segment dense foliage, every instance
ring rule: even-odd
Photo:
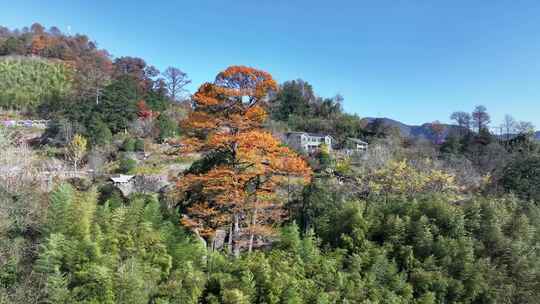
[[[53,98],[65,97],[70,92],[72,85],[72,72],[70,68],[60,61],[49,61],[37,58],[13,57],[0,57],[0,107],[11,109],[33,109],[44,101]]]
[[[235,258],[219,252],[207,252],[203,245],[178,228],[178,216],[165,211],[156,199],[150,196],[135,196],[126,202],[109,200],[98,204],[95,191],[79,192],[64,183],[51,193],[46,216],[41,220],[33,214],[23,213],[26,207],[9,196],[2,195],[2,215],[9,211],[11,216],[3,218],[3,248],[0,281],[2,285],[1,294],[5,303],[18,303],[23,296],[29,303],[40,301],[55,303],[352,303],[364,302],[397,303],[535,303],[540,288],[537,245],[540,240],[540,209],[535,205],[512,198],[473,198],[458,205],[452,204],[442,195],[427,195],[412,199],[394,197],[386,200],[350,201],[342,192],[321,181],[305,195],[302,209],[293,214],[299,224],[304,221],[303,230],[293,223],[283,227],[280,241],[269,251],[256,252]],[[36,241],[28,229],[37,229],[39,248],[36,256],[23,258],[24,247]],[[13,221],[14,214],[19,214],[19,221]],[[23,288],[35,288],[33,293]],[[38,285],[25,285],[30,281]]]
[[[286,181],[283,176],[293,176],[305,181],[309,180],[311,171],[306,162],[292,151],[280,143],[278,139],[262,129],[262,125],[267,115],[264,109],[264,102],[270,92],[276,89],[276,83],[268,73],[252,68],[240,66],[232,66],[217,75],[214,83],[204,83],[194,96],[194,109],[184,123],[186,129],[191,137],[184,141],[184,150],[201,152],[210,155],[222,154],[222,161],[210,164],[206,170],[183,175],[177,184],[187,213],[184,217],[183,224],[204,236],[210,241],[214,241],[218,229],[228,229],[227,235],[231,249],[238,256],[242,247],[247,247],[250,253],[257,243],[264,244],[267,237],[273,234],[273,227],[279,224],[284,217],[282,202],[276,194]]]
[[[409,139],[377,119],[368,124],[341,110],[341,97],[320,98],[304,80],[287,81],[279,87],[269,73],[244,66],[228,67],[211,82],[203,84],[188,102],[181,102],[184,85],[190,82],[183,71],[170,67],[163,75],[139,57],[112,58],[83,35],[69,35],[34,24],[30,29],[10,30],[0,27],[0,55],[35,56],[2,59],[0,70],[0,107],[35,109],[35,115],[53,121],[39,138],[25,139],[36,130],[0,128],[0,303],[136,303],[147,304],[186,303],[223,304],[378,303],[538,303],[540,284],[540,145],[534,140],[530,124],[505,118],[505,134],[494,135],[489,129],[491,120],[486,108],[478,105],[471,113],[455,112],[451,117],[457,125],[449,130],[439,122],[430,123],[434,140]],[[336,147],[322,146],[310,155],[298,155],[279,140],[280,132],[288,130],[329,133],[337,140]],[[347,137],[361,137],[369,141],[369,149],[358,156],[335,153]],[[126,186],[107,179],[120,173],[130,175]],[[164,179],[171,182],[154,189]],[[63,170],[70,174],[52,176]]]

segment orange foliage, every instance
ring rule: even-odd
[[[216,229],[229,227],[230,231],[237,230],[231,236],[236,251],[243,243],[248,242],[250,249],[254,242],[254,238],[261,238],[272,234],[274,230],[272,226],[284,219],[285,214],[282,202],[275,193],[287,181],[286,177],[291,175],[301,177],[308,183],[312,173],[307,163],[268,132],[263,130],[262,125],[268,115],[263,107],[267,96],[271,91],[277,89],[276,83],[268,73],[244,66],[233,66],[218,74],[214,83],[204,83],[193,97],[193,111],[182,125],[190,136],[182,142],[183,151],[188,152],[198,151],[204,155],[218,151],[227,156],[227,161],[213,167],[209,171],[196,174],[187,174],[178,181],[177,186],[184,199],[188,201],[187,214],[182,221],[184,225],[196,229],[204,236],[211,239]]]
[[[44,49],[49,45],[49,41],[45,35],[41,34],[40,35],[36,35],[32,37],[31,48],[31,53],[35,55],[39,55],[43,49]]]
[[[213,84],[208,83],[204,83],[206,84],[201,85],[197,92],[193,95],[193,98],[199,105],[204,106],[213,106],[219,104],[218,95]]]
[[[215,81],[218,85],[220,90],[222,90],[223,94],[231,96],[248,96],[254,99],[261,99],[268,95],[269,92],[277,90],[277,84],[269,73],[248,67],[244,66],[231,66],[224,71],[218,74]]]

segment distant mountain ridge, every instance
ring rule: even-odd
[[[408,125],[399,121],[392,119],[384,117],[380,118],[371,117],[363,118],[363,120],[370,124],[377,120],[387,127],[391,127],[399,129],[402,136],[411,138],[420,139],[433,140],[435,139],[435,135],[431,127],[433,123],[425,123],[421,125]],[[441,124],[445,127],[444,136],[445,137],[453,130],[459,130],[459,127],[457,125],[447,124]],[[535,138],[540,141],[540,130],[535,133]]]
[[[397,128],[400,132],[402,136],[410,138],[419,139],[424,139],[432,141],[435,140],[435,134],[432,128],[432,123],[425,123],[421,125],[408,125],[399,121],[385,117],[381,118],[368,117],[363,119],[369,124],[378,121],[386,127]],[[444,132],[443,137],[445,137],[453,130],[457,130],[460,128],[458,126],[449,124],[442,124],[445,128]]]

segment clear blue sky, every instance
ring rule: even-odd
[[[171,65],[182,68],[193,80],[192,92],[202,81],[213,79],[216,73],[229,65],[240,64],[253,66],[269,71],[279,81],[300,78],[310,81],[320,96],[344,95],[344,109],[362,116],[384,116],[410,123],[420,123],[436,120],[446,121],[453,110],[471,110],[475,104],[485,104],[492,115],[493,125],[499,124],[506,112],[518,119],[530,121],[540,128],[540,1],[440,1],[420,0],[368,1],[261,1],[209,1],[203,0],[181,1],[33,1],[4,1],[0,13],[0,24],[13,28],[39,22],[46,26],[56,25],[62,30],[87,34],[115,56],[128,55],[141,57],[161,70]]]

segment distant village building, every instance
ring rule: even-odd
[[[304,132],[289,132],[285,134],[285,140],[288,145],[295,150],[310,153],[317,151],[323,143],[331,152],[335,147],[335,141],[333,137],[329,135]],[[347,138],[342,149],[338,151],[342,153],[340,154],[353,155],[364,154],[368,149],[368,143],[357,138]]]
[[[355,138],[347,138],[346,140],[344,149],[346,153],[350,154],[355,153],[363,153],[367,151],[368,149],[368,143],[359,139]]]
[[[116,185],[119,185],[128,183],[133,179],[134,175],[125,175],[121,174],[115,177],[110,177],[111,181]]]
[[[286,141],[289,146],[296,150],[311,153],[319,149],[322,144],[326,145],[331,151],[333,143],[333,139],[330,135],[310,133],[304,132],[289,132],[285,134],[286,138]]]
[[[158,192],[162,189],[170,185],[170,184],[166,176],[160,175],[124,175],[120,174],[120,175],[113,177],[109,177],[115,187],[120,190],[125,197],[126,197],[133,193],[153,193]]]

